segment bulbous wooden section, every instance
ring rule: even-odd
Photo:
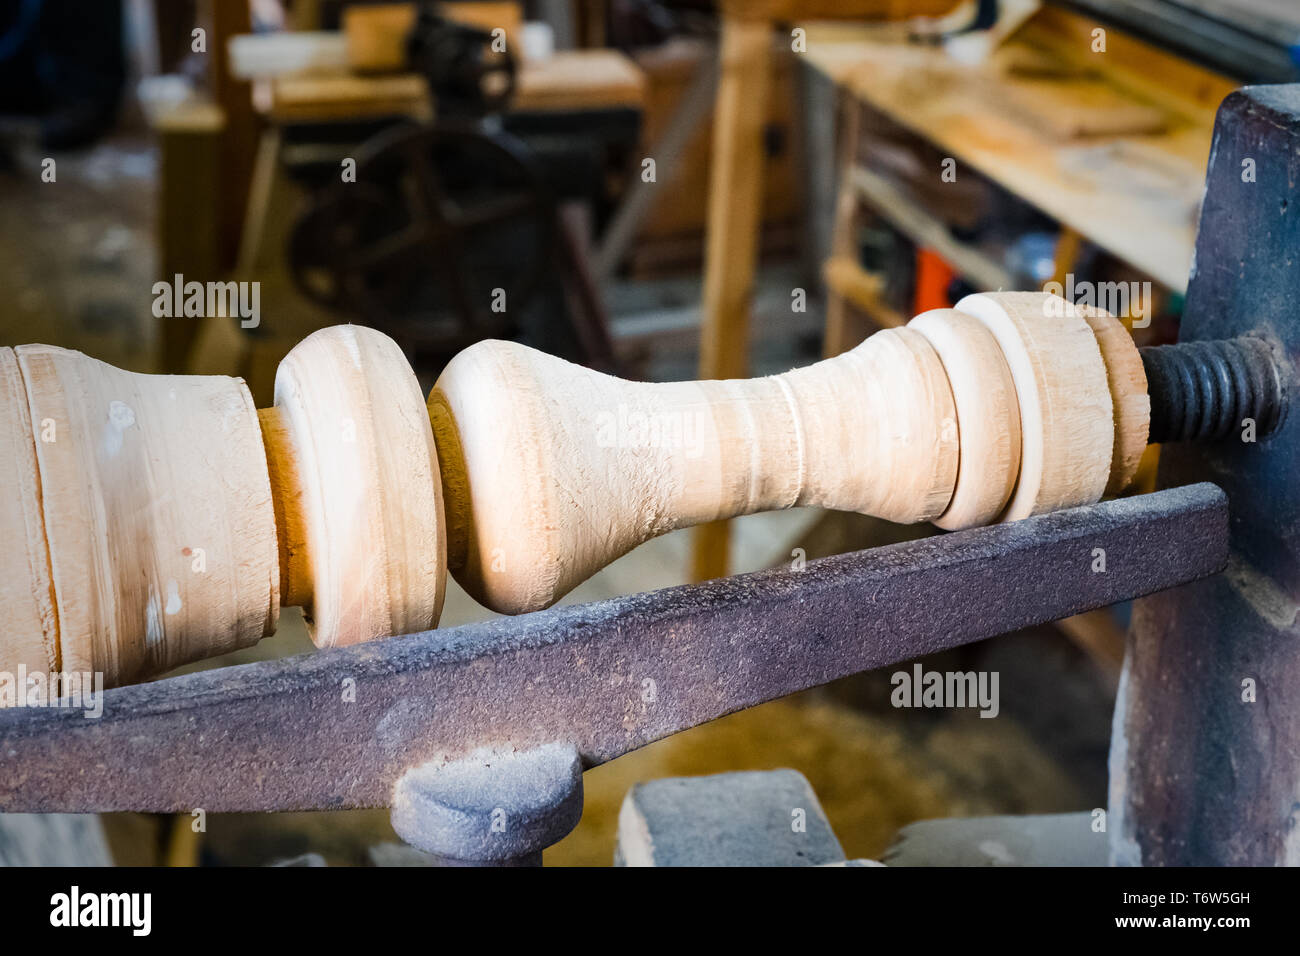
[[[279,599],[274,518],[255,409],[242,380],[212,376],[150,376],[126,372],[72,351],[34,344],[0,352],[0,416],[3,420],[5,503],[0,512],[6,543],[1,573],[7,582],[26,582],[31,596],[3,601],[17,640],[5,641],[3,669],[13,671],[20,662],[44,671],[101,671],[108,685],[122,684],[201,658],[254,643],[275,628]]]
[[[923,335],[909,328],[880,332],[847,354],[778,376],[749,380],[649,384],[628,382],[584,369],[517,344],[497,341],[479,342],[452,359],[428,400],[448,512],[450,570],[471,595],[495,611],[515,613],[547,607],[600,568],[637,545],[665,531],[726,517],[802,505],[861,511],[904,523],[933,519],[945,511],[953,494],[958,462],[958,433],[953,395],[938,354]]]
[[[436,626],[444,598],[446,554],[441,488],[430,425],[420,387],[401,350],[389,337],[366,327],[348,325],[322,329],[300,342],[278,366],[274,408],[262,411],[262,428],[275,502],[286,604],[303,606],[318,646],[348,645],[391,635],[412,633]]]

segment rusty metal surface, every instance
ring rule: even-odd
[[[1154,865],[1247,865],[1300,864],[1300,468],[1300,416],[1291,408],[1275,432],[1252,443],[1243,440],[1241,422],[1221,441],[1163,447],[1159,480],[1162,487],[1212,479],[1231,497],[1230,564],[1223,575],[1137,602],[1111,744],[1110,832],[1115,863]],[[1300,356],[1300,262],[1300,84],[1239,90],[1224,101],[1217,120],[1195,260],[1179,340],[1188,342],[1251,336],[1268,345],[1294,405]]]
[[[412,766],[464,757],[479,748],[526,748],[559,741],[573,744],[588,767],[730,712],[846,676],[1184,583],[1221,570],[1226,557],[1227,501],[1214,485],[1203,484],[810,562],[803,570],[782,569],[333,650],[297,658],[204,672],[106,692],[102,719],[88,720],[76,711],[31,708],[0,710],[0,811],[184,810],[285,810],[390,805],[394,783]],[[1097,549],[1105,549],[1105,572],[1097,573]]]

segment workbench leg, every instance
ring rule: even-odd
[[[843,96],[841,106],[843,119],[841,123],[837,165],[838,181],[831,250],[832,259],[859,264],[856,235],[860,203],[852,181],[852,173],[856,163],[862,108],[851,96]],[[823,358],[833,357],[861,343],[870,332],[869,327],[839,288],[828,282],[826,313],[823,341]]]
[[[747,374],[748,323],[761,220],[764,155],[763,135],[770,78],[771,24],[764,20],[739,20],[728,17],[723,20],[720,49],[721,71],[714,115],[700,355],[700,379],[741,378]],[[727,575],[729,527],[722,521],[697,527],[695,532],[692,571],[693,580],[706,580]]]
[[[268,214],[275,182],[278,175],[281,151],[281,134],[278,127],[272,126],[264,130],[260,139],[249,189],[247,209],[245,214],[237,260],[236,271],[240,278],[248,278],[257,267],[261,254]]]
[[[1077,231],[1070,227],[1062,224],[1060,230],[1054,253],[1053,278],[1063,289],[1072,287],[1067,281],[1067,277],[1074,271],[1082,250],[1083,238]]]

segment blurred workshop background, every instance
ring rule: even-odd
[[[240,374],[266,406],[278,361],[300,338],[325,325],[354,321],[380,328],[402,344],[427,390],[450,355],[481,338],[513,338],[591,367],[646,381],[779,372],[852,347],[870,333],[978,290],[1060,287],[1122,313],[1139,345],[1176,339],[1215,112],[1225,94],[1246,83],[1296,81],[1300,7],[1292,0],[765,0],[559,0],[381,4],[320,0],[0,0],[0,345],[40,342],[76,349],[133,371]],[[926,669],[998,671],[1001,714],[982,720],[976,711],[894,709],[888,673],[867,674],[731,716],[656,744],[586,775],[586,814],[577,831],[546,854],[548,864],[611,863],[618,809],[632,783],[669,776],[792,766],[808,777],[849,857],[879,857],[903,824],[931,817],[1082,810],[1104,805],[1109,726],[1126,622],[1124,608],[1102,610],[926,659]],[[614,564],[565,599],[579,603],[935,533],[855,515],[797,510],[655,539]],[[315,854],[332,865],[406,861],[383,811],[328,814],[218,815],[196,834],[188,816],[106,815],[107,842],[118,863],[251,864]],[[239,315],[174,315],[155,288],[175,280],[257,283],[257,309]],[[312,650],[300,617],[286,608],[281,632],[255,649],[204,666]],[[444,627],[489,617],[450,580]]]

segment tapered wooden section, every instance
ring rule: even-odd
[[[581,368],[514,343],[480,342],[453,359],[429,398],[448,515],[450,569],[473,596],[494,610],[516,613],[548,606],[588,576],[641,542],[673,529],[759,511],[809,505],[868,513],[906,523],[940,516],[950,501],[956,477],[958,432],[952,393],[938,355],[921,334],[904,328],[880,333],[847,354],[778,376],[754,379],[653,384],[627,382]]]

